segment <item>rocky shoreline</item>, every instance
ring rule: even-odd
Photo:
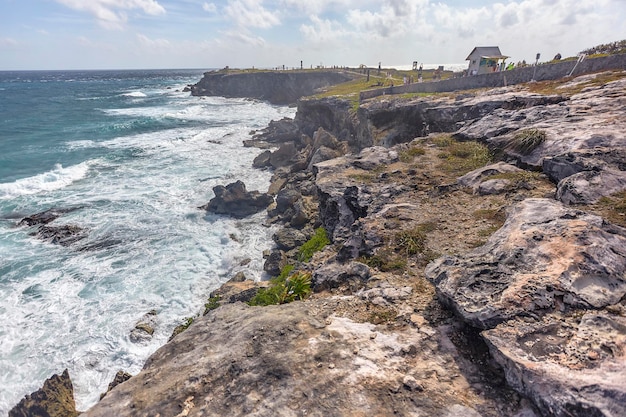
[[[118,384],[84,416],[208,415],[291,416],[401,415],[406,416],[626,416],[626,209],[626,71],[612,71],[564,80],[474,92],[407,98],[381,98],[361,103],[358,110],[341,98],[301,99],[295,119],[273,122],[245,145],[267,148],[255,161],[256,168],[273,170],[272,183],[260,206],[268,205],[268,223],[279,224],[274,248],[266,254],[265,272],[276,277],[287,265],[311,275],[312,296],[303,301],[265,307],[245,305],[264,284],[233,279],[211,295],[216,304],[147,360],[142,372]],[[306,261],[299,256],[301,247],[322,226],[332,243]],[[242,184],[221,191],[233,190],[246,197]]]

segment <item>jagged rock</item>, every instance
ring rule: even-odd
[[[427,265],[426,275],[436,286],[438,296],[466,321],[474,326],[485,329],[518,316],[537,314],[561,308],[600,308],[617,303],[626,293],[626,229],[605,223],[600,217],[566,207],[555,201],[544,199],[527,199],[512,208],[503,227],[491,236],[485,245],[465,255],[457,257],[445,256]]]
[[[523,170],[513,165],[503,162],[500,162],[488,165],[477,169],[462,176],[457,179],[457,183],[463,186],[472,188],[476,191],[482,182],[495,175],[507,173],[523,172]]]
[[[63,209],[53,208],[24,218],[19,221],[18,226],[30,226],[47,224],[58,218],[64,214],[77,210],[79,208],[69,208]]]
[[[329,132],[322,127],[321,127],[313,134],[313,149],[316,150],[322,147],[325,147],[334,150],[340,150],[343,146],[332,133]]]
[[[271,166],[270,159],[272,152],[269,150],[267,150],[255,157],[252,164],[254,168],[262,168]]]
[[[315,150],[310,158],[308,162],[307,168],[309,171],[312,170],[314,165],[324,161],[336,158],[342,156],[342,152],[325,146],[321,146]]]
[[[281,144],[280,148],[273,152],[270,157],[270,165],[274,168],[278,168],[286,166],[291,164],[298,153],[298,151],[293,142],[289,142]]]
[[[591,204],[596,202],[602,197],[626,190],[626,171],[620,171],[612,169],[607,169],[600,171],[584,171],[570,176],[560,181],[557,186],[556,198],[566,204]]]
[[[365,170],[372,170],[382,165],[387,165],[398,161],[398,154],[395,150],[391,150],[380,146],[373,146],[362,150],[354,159],[353,164],[356,167]]]
[[[293,119],[285,118],[277,121],[270,121],[267,127],[254,136],[254,140],[260,140],[271,143],[280,143],[294,141],[300,135],[298,126]]]
[[[136,343],[140,343],[149,341],[152,339],[157,323],[157,314],[156,310],[152,310],[147,313],[137,322],[135,326],[131,331],[129,335],[131,342]]]
[[[45,381],[43,387],[29,395],[27,395],[14,407],[9,412],[9,417],[74,417],[79,415],[75,406],[73,387],[67,368],[61,375],[54,375]]]
[[[109,383],[107,391],[105,393],[101,394],[100,399],[101,400],[114,388],[119,385],[128,380],[132,377],[132,375],[124,371],[120,370],[116,374],[114,378],[111,383]]]
[[[87,235],[84,229],[78,226],[73,225],[53,226],[49,226],[45,225],[38,228],[38,230],[33,235],[41,239],[54,244],[58,244],[62,246],[68,246],[87,237]]]
[[[512,387],[532,398],[544,415],[584,417],[591,416],[605,417],[626,415],[626,366],[623,356],[626,345],[626,317],[611,315],[601,311],[588,311],[580,317],[571,315],[551,314],[538,320],[519,319],[511,320],[483,333],[493,356],[505,370],[507,380]]]
[[[282,228],[276,232],[273,236],[273,241],[277,244],[278,248],[287,251],[296,248],[300,246],[308,240],[305,234],[300,231],[296,229],[288,228]]]
[[[267,257],[263,267],[263,270],[271,276],[278,276],[283,268],[287,263],[287,259],[284,252],[280,250],[273,250]]]
[[[370,269],[367,265],[354,261],[345,264],[331,263],[323,266],[315,270],[312,276],[311,283],[313,290],[317,292],[346,285],[357,288],[361,287],[370,277],[371,273]]]
[[[199,207],[215,214],[225,214],[237,218],[243,218],[263,210],[273,202],[273,197],[268,194],[255,191],[247,191],[245,185],[241,180],[230,184],[225,187],[220,185],[213,188],[215,196],[207,205]]]

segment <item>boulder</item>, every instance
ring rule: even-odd
[[[503,227],[491,236],[485,245],[462,256],[443,256],[427,266],[425,275],[435,284],[438,297],[472,325],[484,329],[491,328],[502,322],[519,316],[539,314],[565,308],[602,308],[616,303],[626,295],[626,229],[608,224],[600,217],[570,208],[550,199],[527,199],[512,208]]]
[[[342,152],[325,146],[321,146],[315,150],[311,156],[308,163],[307,169],[312,170],[314,165],[327,160],[336,158],[342,156]]]
[[[298,155],[298,151],[293,141],[282,144],[279,149],[275,150],[271,155],[269,160],[270,164],[273,168],[278,168],[286,166],[292,163],[294,158]]]
[[[256,168],[262,168],[271,166],[270,162],[270,158],[272,153],[270,150],[266,150],[260,154],[256,157],[254,158],[253,163],[253,167]]]
[[[473,188],[476,192],[481,183],[482,183],[490,177],[500,174],[509,173],[523,172],[523,170],[513,165],[503,162],[500,162],[482,167],[468,173],[458,178],[457,183],[461,186]]]
[[[147,313],[136,323],[134,328],[131,331],[129,335],[131,342],[136,343],[148,342],[152,339],[157,323],[157,314],[156,310],[152,310]]]
[[[622,171],[608,168],[601,171],[584,171],[577,173],[565,178],[558,183],[557,187],[556,198],[566,204],[593,204],[603,197],[626,190],[626,170]]]
[[[74,417],[79,415],[76,409],[74,397],[73,386],[67,369],[60,375],[56,374],[45,381],[43,387],[29,395],[27,395],[14,407],[9,412],[9,417]]]
[[[379,146],[373,146],[362,150],[354,159],[353,166],[365,170],[372,170],[382,165],[386,165],[399,161],[398,153],[394,150]]]
[[[205,206],[199,207],[215,214],[223,214],[238,218],[243,218],[261,211],[268,207],[273,201],[273,197],[268,194],[255,191],[247,191],[245,185],[242,181],[229,184],[225,187],[220,185],[213,188],[215,195]]]
[[[78,226],[72,225],[53,226],[45,225],[38,228],[38,230],[33,235],[41,239],[54,244],[58,244],[62,246],[68,246],[87,237],[86,230]]]
[[[300,231],[296,229],[290,228],[282,228],[276,232],[273,236],[273,241],[277,244],[278,248],[284,250],[288,251],[292,249],[296,248],[300,246],[308,240],[305,234]]]
[[[280,250],[273,250],[267,257],[264,263],[263,268],[264,271],[271,276],[278,276],[283,268],[287,263],[287,259],[285,253]]]
[[[371,272],[368,266],[359,262],[354,261],[343,264],[337,263],[329,263],[315,270],[312,276],[311,283],[312,289],[317,292],[338,287],[347,285],[352,288],[360,288],[370,278]]]

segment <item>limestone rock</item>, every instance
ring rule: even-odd
[[[100,400],[106,396],[112,389],[124,382],[128,380],[133,376],[127,372],[121,370],[116,373],[111,383],[109,383],[107,391],[100,396]]]
[[[262,168],[271,166],[270,159],[272,153],[270,150],[266,150],[260,154],[256,157],[254,159],[252,164],[254,168]]]
[[[131,342],[136,343],[140,343],[149,341],[152,339],[155,329],[157,325],[157,314],[156,310],[152,310],[147,313],[136,323],[134,328],[131,331],[129,335]]]
[[[229,215],[236,218],[243,218],[256,213],[264,209],[273,202],[273,197],[265,193],[260,193],[257,191],[247,191],[245,185],[242,181],[237,181],[224,187],[220,185],[213,188],[215,195],[205,206],[199,207],[212,213]]]
[[[515,319],[483,332],[493,357],[503,366],[509,384],[534,400],[544,415],[585,417],[590,416],[608,417],[626,415],[626,363],[623,358],[626,347],[626,317],[611,315],[601,311],[589,311],[579,319],[571,315],[552,314],[535,321]]]
[[[286,142],[281,145],[280,148],[271,153],[269,161],[270,165],[274,168],[279,168],[291,164],[298,153],[298,151],[293,142]]]
[[[55,374],[45,381],[43,387],[29,395],[26,395],[14,408],[9,411],[9,417],[32,417],[36,416],[49,417],[74,417],[80,415],[76,410],[72,383],[67,369],[60,375]]]
[[[456,257],[445,256],[429,264],[425,274],[435,284],[439,298],[453,308],[467,322],[479,328],[491,328],[499,323],[519,316],[556,310],[565,306],[572,308],[600,308],[617,303],[626,293],[626,229],[605,223],[602,218],[566,207],[555,201],[544,199],[527,199],[512,208],[503,227],[491,236],[485,245],[463,256]]]
[[[483,182],[490,177],[498,174],[524,172],[523,170],[513,165],[503,162],[500,162],[482,167],[468,173],[457,179],[457,183],[463,186],[472,188],[476,191],[480,185]]]
[[[264,263],[263,270],[271,276],[278,276],[283,268],[287,263],[287,259],[284,252],[280,250],[273,250],[266,259]]]
[[[323,266],[315,270],[312,276],[311,286],[314,291],[321,291],[327,289],[336,288],[345,285],[358,288],[362,286],[370,277],[371,273],[370,269],[367,265],[354,261],[345,264],[331,263]]]
[[[387,165],[397,161],[399,157],[397,152],[381,146],[373,146],[362,150],[353,162],[353,165],[358,168],[366,170],[371,170],[383,165]]]
[[[290,250],[296,248],[300,246],[308,240],[305,234],[300,231],[296,229],[290,228],[282,228],[276,232],[273,236],[273,240],[277,245],[279,249],[286,250]]]

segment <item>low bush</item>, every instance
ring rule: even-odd
[[[531,153],[546,140],[547,136],[546,132],[542,130],[532,128],[534,129],[526,129],[518,131],[507,143],[505,147],[506,150],[514,151],[523,155],[528,155]]]
[[[309,296],[311,292],[311,273],[297,271],[293,273],[294,265],[288,265],[283,268],[280,275],[271,279],[268,287],[259,289],[258,293],[247,303],[252,306],[265,306],[270,305],[283,304],[298,300],[302,300]]]
[[[315,230],[314,235],[306,242],[301,246],[298,252],[297,259],[301,262],[308,262],[312,257],[315,253],[320,251],[327,245],[331,243],[325,228],[320,227]]]

